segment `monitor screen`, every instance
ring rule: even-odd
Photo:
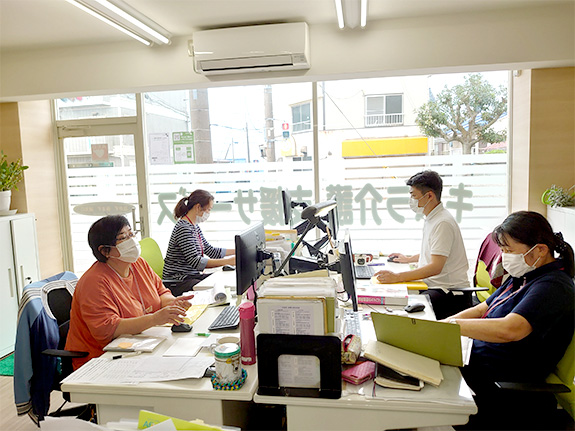
[[[355,270],[353,262],[353,254],[351,246],[351,239],[347,230],[345,236],[343,243],[343,247],[340,251],[340,269],[344,288],[352,302],[353,308],[354,311],[358,311],[358,307],[357,296],[355,286]]]
[[[236,272],[236,291],[237,295],[242,295],[249,287],[255,283],[264,270],[265,266],[263,255],[261,251],[265,250],[265,232],[263,223],[259,222],[235,236]]]
[[[330,232],[332,239],[337,239],[337,235],[339,228],[339,220],[337,207],[336,205],[327,215],[327,220]]]
[[[291,195],[290,194],[287,190],[282,190],[282,202],[283,206],[284,224],[288,225],[290,222],[292,215]]]

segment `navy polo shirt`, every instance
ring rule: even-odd
[[[501,318],[513,313],[521,315],[531,324],[533,331],[522,340],[505,343],[496,343],[474,340],[469,365],[483,370],[491,381],[540,381],[546,378],[563,355],[573,336],[575,327],[575,290],[573,281],[562,269],[562,264],[560,259],[532,271],[519,278],[511,278],[486,300],[488,306],[509,296],[510,298],[490,309],[486,318]],[[513,286],[508,292],[503,293],[512,282]]]

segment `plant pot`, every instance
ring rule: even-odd
[[[7,190],[9,191],[0,191],[0,212],[6,212],[10,209],[11,197],[11,190]]]

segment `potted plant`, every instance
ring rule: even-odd
[[[8,162],[7,157],[2,150],[0,152],[1,155],[0,160],[0,214],[8,212],[10,207],[12,189],[18,190],[17,185],[19,183],[23,180],[23,171],[29,168],[22,164],[21,158],[14,162]]]
[[[541,198],[542,202],[543,203],[552,207],[560,207],[571,206],[575,205],[575,191],[571,191],[575,188],[575,185],[570,188],[571,189],[566,190],[561,187],[553,185],[544,192]]]

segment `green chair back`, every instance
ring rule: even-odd
[[[476,283],[476,287],[486,287],[490,289],[487,291],[480,291],[476,292],[477,298],[482,302],[486,300],[496,289],[491,283],[491,278],[486,266],[486,265],[483,261],[479,260],[477,263],[476,276],[475,274]]]
[[[164,259],[161,251],[156,241],[149,237],[148,238],[144,238],[140,241],[141,249],[141,255],[147,262],[158,276],[161,278],[162,276],[164,264]]]
[[[573,338],[564,355],[557,365],[555,370],[547,379],[547,383],[561,383],[567,386],[572,391],[567,393],[557,393],[555,395],[559,404],[575,419],[575,385],[574,381],[575,375],[575,333]]]

